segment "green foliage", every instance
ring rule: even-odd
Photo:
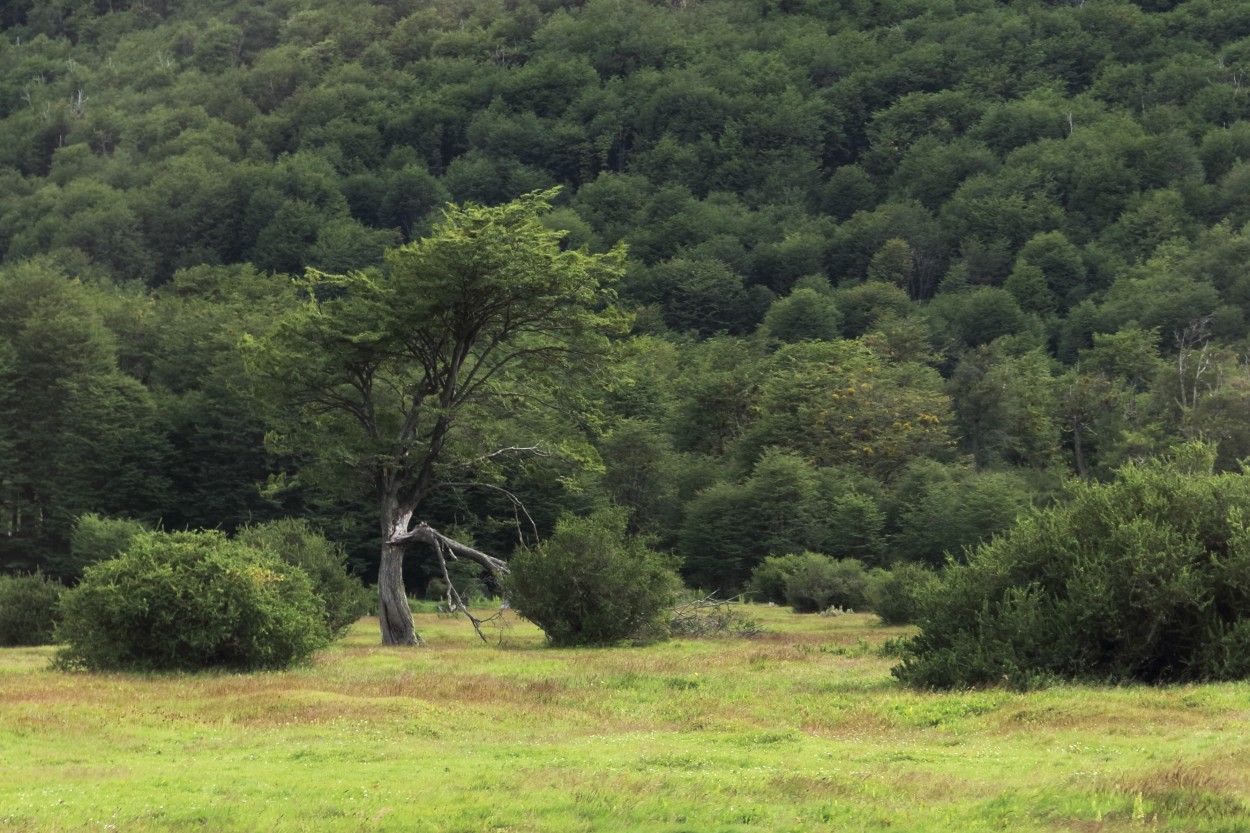
[[[890,497],[890,526],[889,553],[895,559],[906,562],[916,562],[935,568],[944,564],[949,557],[961,558],[963,552],[1011,526],[1031,508],[1036,490],[1017,473],[1010,471],[973,472],[963,468],[943,465],[932,460],[920,460],[912,464],[898,479]]]
[[[786,600],[785,594],[787,581],[797,570],[801,560],[800,554],[795,553],[765,557],[752,571],[744,591],[750,596],[752,601],[784,604]]]
[[[880,355],[867,342],[805,342],[783,346],[770,358],[759,401],[763,414],[751,432],[751,442],[758,446],[776,445],[793,449],[820,466],[846,466],[886,480],[913,458],[941,452],[948,444],[949,399],[940,391],[940,379],[932,369],[911,361],[896,362]]]
[[[681,585],[669,557],[649,549],[642,541],[626,534],[624,513],[618,510],[603,510],[588,518],[568,518],[560,522],[553,537],[535,547],[522,550],[510,561],[505,588],[512,607],[543,630],[552,646],[607,645],[625,641],[648,642],[667,636],[667,614]]]
[[[835,300],[810,288],[796,288],[791,294],[774,302],[764,317],[762,329],[771,338],[784,344],[807,340],[832,340],[839,336],[841,328],[841,318]]]
[[[68,278],[49,262],[40,260],[0,269],[0,424],[0,463],[5,473],[0,489],[4,534],[0,547],[0,557],[10,569],[26,569],[45,562],[49,554],[66,552],[73,518],[90,511],[141,516],[154,513],[169,485],[163,469],[169,447],[162,433],[156,399],[139,381],[120,372],[117,340],[106,325],[105,308],[117,297],[104,289]]]
[[[805,552],[799,556],[799,560],[786,582],[785,593],[786,601],[796,613],[809,613],[820,612],[833,608],[847,610],[864,607],[867,573],[862,562],[854,559],[835,559],[815,553]]]
[[[746,589],[756,600],[788,604],[798,613],[811,613],[824,611],[832,607],[849,610],[864,607],[868,575],[862,562],[854,559],[837,559],[810,551],[766,558],[754,569]]]
[[[236,532],[235,540],[243,545],[272,553],[287,564],[302,570],[312,579],[314,593],[322,601],[326,626],[335,637],[343,636],[347,629],[369,610],[372,604],[372,596],[357,577],[349,573],[346,554],[341,546],[328,540],[303,519],[284,519],[245,527]]]
[[[914,459],[950,460],[955,446],[981,469],[1098,477],[1181,436],[1219,440],[1222,470],[1245,456],[1243,351],[1250,300],[1250,107],[1242,93],[1244,12],[1239,2],[921,2],[489,3],[453,8],[404,3],[205,4],[19,0],[0,11],[0,532],[0,567],[77,573],[68,538],[75,518],[91,512],[174,528],[223,528],[295,513],[357,533],[354,559],[375,533],[355,471],[384,459],[435,481],[506,487],[532,505],[545,533],[558,515],[609,497],[633,508],[635,528],[677,547],[714,503],[755,516],[773,507],[744,484],[769,446],[803,455],[815,468],[852,467],[877,485],[816,495],[827,515],[781,544],[883,561],[882,538],[924,531],[872,506]],[[407,349],[453,330],[499,337],[453,310],[505,306],[509,284],[553,322],[509,343],[516,365],[465,373]],[[650,376],[640,362],[608,372],[640,386],[588,377],[579,358],[605,345],[569,332],[612,307],[615,276],[625,305],[639,307],[636,326],[680,355],[675,365]],[[739,581],[768,550],[728,513],[725,526],[686,551],[689,575]],[[426,504],[433,522],[471,525],[487,549],[507,544],[481,520],[510,510],[499,492],[453,490]],[[1152,331],[1156,368],[1122,369],[1094,340]],[[574,436],[543,470],[484,454]],[[831,344],[854,338],[880,362],[796,356],[792,348]],[[563,280],[550,293],[526,278],[594,261],[598,288]],[[449,408],[446,386],[413,407],[415,390],[456,375],[484,384]],[[1187,347],[1208,369],[1170,367],[1178,333],[1202,321],[1205,339]],[[450,268],[476,251],[494,283]],[[560,259],[511,258],[508,235]],[[1010,355],[972,354],[1004,337],[1017,339]],[[241,352],[264,381],[248,391]],[[451,197],[485,203],[437,214]],[[289,279],[319,269],[298,298]],[[635,261],[624,269],[613,249],[623,242]],[[235,350],[251,334],[264,349]]]
[[[64,589],[62,585],[43,574],[36,573],[22,576],[0,575],[0,646],[46,645],[52,643],[58,616],[58,604]]]
[[[214,667],[242,670],[281,668],[310,659],[312,653],[328,644],[332,637],[309,575],[266,551],[227,539],[219,532],[146,533],[137,537],[120,557],[87,567],[79,586],[63,595],[56,639],[64,644],[56,662],[67,668],[143,671],[190,670]]]
[[[1213,450],[1200,444],[1179,447],[1170,457],[1122,468],[1114,482],[1072,484],[1065,501],[1029,516],[1007,533],[977,548],[966,566],[949,566],[940,581],[921,594],[920,634],[911,641],[907,657],[894,673],[910,685],[948,687],[1004,682],[1023,688],[1054,678],[1120,681],[1175,682],[1243,678],[1250,674],[1247,651],[1250,617],[1250,541],[1243,516],[1250,494],[1250,474],[1212,474]]]
[[[147,527],[138,521],[103,517],[95,513],[87,513],[76,518],[70,537],[69,557],[50,558],[50,566],[64,579],[77,580],[88,565],[116,557],[129,548],[134,538],[147,531]]]
[[[929,586],[937,580],[937,574],[924,565],[913,563],[899,563],[887,570],[881,569],[874,570],[869,573],[864,591],[865,605],[880,617],[884,625],[902,625],[915,623],[919,614],[919,601],[928,591]]]

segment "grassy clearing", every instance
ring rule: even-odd
[[[776,608],[753,608],[769,632],[753,640],[675,642],[643,649],[551,650],[529,624],[509,621],[502,649],[480,644],[466,623],[422,614],[417,625],[433,647],[416,651],[378,647],[376,623],[366,619],[311,667],[286,673],[176,676],[66,675],[46,670],[47,649],[0,649],[0,831],[786,831],[1242,831],[1250,829],[1250,688],[1242,684],[1165,688],[1060,688],[1025,695],[993,690],[948,694],[917,693],[897,687],[873,647],[896,633],[867,616],[798,617]]]

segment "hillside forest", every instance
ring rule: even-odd
[[[391,253],[431,235],[447,205],[498,206],[536,192],[552,194],[541,221],[588,258],[624,257],[599,311],[621,323],[587,361],[533,368],[526,398],[467,414],[443,459],[461,473],[421,503],[420,519],[501,558],[554,529],[558,519],[623,506],[630,531],[677,555],[688,586],[733,594],[767,556],[811,551],[876,566],[942,563],[1010,525],[1024,509],[1059,501],[1065,483],[1108,480],[1117,468],[1192,439],[1215,445],[1217,471],[1237,471],[1250,449],[1250,3],[1245,0],[269,0],[12,0],[0,12],[0,570],[77,576],[69,539],[83,516],[134,520],[154,529],[222,529],[299,516],[344,545],[366,579],[378,571],[379,518],[359,471],[288,433],[250,352],[307,294],[306,274],[370,277],[396,268]],[[438,575],[428,558],[406,560],[407,589],[420,596]],[[477,566],[455,562],[467,582]]]

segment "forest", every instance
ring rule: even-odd
[[[813,552],[877,567],[942,565],[1078,484],[1108,482],[1120,467],[1197,439],[1215,448],[1215,472],[1236,472],[1250,450],[1250,3],[1242,0],[275,0],[13,0],[0,11],[0,572],[40,571],[71,582],[83,569],[69,542],[82,517],[121,519],[168,530],[222,530],[298,516],[346,547],[358,572],[373,581],[382,539],[376,503],[327,416],[316,444],[294,431],[249,345],[267,342],[310,292],[324,299],[398,270],[404,248],[435,235],[449,205],[500,206],[539,192],[551,196],[541,220],[569,252],[616,266],[593,314],[615,320],[585,362],[531,368],[527,396],[467,414],[442,458],[458,472],[421,502],[419,519],[500,558],[552,532],[560,519],[622,506],[630,532],[677,557],[687,586],[733,595],[768,557]],[[410,594],[440,583],[434,559],[408,558],[403,569]],[[320,366],[312,343],[281,357],[291,368]],[[457,561],[461,582],[477,581],[477,565]],[[322,287],[305,276],[343,276]]]

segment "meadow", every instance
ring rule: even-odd
[[[365,619],[310,666],[283,673],[165,675],[69,674],[48,670],[51,649],[0,649],[0,830],[5,831],[594,831],[1187,831],[1226,833],[1250,830],[1250,686],[1243,684],[1171,687],[1059,687],[1027,694],[997,689],[944,693],[910,691],[895,683],[877,646],[904,631],[879,626],[871,615],[797,616],[781,608],[749,607],[767,630],[753,639],[680,640],[643,648],[553,650],[527,622],[506,619],[496,646],[483,645],[466,622],[419,613],[416,624],[431,647],[416,650],[380,647],[376,621]]]

